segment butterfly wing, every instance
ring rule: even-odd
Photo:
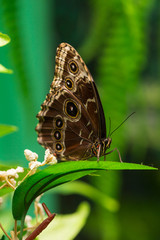
[[[106,127],[104,114],[103,109],[97,89],[94,81],[87,67],[82,59],[76,50],[70,45],[66,43],[61,43],[57,49],[56,60],[55,74],[55,78],[56,78],[56,76],[58,81],[54,82],[53,80],[52,84],[53,88],[61,83],[64,79],[71,78],[72,81],[76,83],[73,90],[72,91],[77,98],[81,101],[86,108],[86,110],[89,114],[89,118],[92,119],[92,125],[99,139],[106,138]],[[77,72],[74,73],[70,71],[70,65],[74,60],[76,65],[78,65]]]
[[[41,110],[38,114],[39,123],[36,128],[38,135],[38,142],[46,148],[48,148],[61,160],[75,160],[86,159],[92,156],[91,146],[98,139],[100,139],[106,135],[105,131],[105,120],[102,105],[94,82],[91,75],[82,59],[73,47],[66,43],[61,43],[57,49],[55,72],[54,79],[51,85],[50,91],[41,107]]]

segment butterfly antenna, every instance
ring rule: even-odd
[[[111,118],[109,116],[109,133],[108,137],[110,137],[111,127]]]
[[[106,127],[106,136],[108,136],[107,133],[107,124]]]
[[[121,127],[119,126],[122,126],[124,123],[124,121],[125,123],[128,119],[129,118],[134,114],[136,113],[134,112],[132,112],[121,124],[109,134],[110,137],[113,133],[114,132],[119,128]]]

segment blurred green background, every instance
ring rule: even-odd
[[[123,161],[147,164],[156,167],[160,166],[160,72],[160,0],[76,0],[54,0],[11,0],[0,0],[0,32],[8,34],[11,38],[11,43],[0,49],[0,63],[14,71],[13,75],[5,74],[0,74],[0,100],[1,104],[0,123],[18,126],[19,131],[0,139],[0,163],[18,164],[27,166],[23,153],[26,148],[38,153],[42,161],[45,150],[37,142],[35,128],[37,122],[36,115],[40,109],[40,105],[44,100],[54,75],[54,63],[56,48],[61,42],[66,42],[75,47],[86,63],[98,87],[105,113],[107,127],[110,116],[113,130],[131,113],[136,112],[124,125],[113,134],[112,141],[112,148],[116,147],[120,150]],[[120,210],[116,213],[109,212],[91,201],[91,214],[86,225],[76,239],[109,240],[158,240],[160,235],[160,200],[160,177],[158,171],[134,171],[101,173],[101,177],[88,177],[84,180],[89,182],[107,195],[120,200]],[[85,198],[73,195],[63,197],[59,195],[56,208],[62,213],[67,213],[75,211],[77,205]],[[118,160],[117,153],[107,156],[107,160]]]

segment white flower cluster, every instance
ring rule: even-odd
[[[26,215],[25,220],[25,222],[27,226],[27,228],[32,228],[33,227],[31,221],[32,221],[32,217],[30,215]]]
[[[27,149],[25,151],[24,149],[24,154],[27,160],[30,161],[29,166],[30,170],[34,172],[36,171],[38,167],[43,166],[47,164],[53,165],[53,164],[57,163],[57,161],[56,157],[52,154],[50,152],[48,148],[45,152],[44,161],[42,162],[37,161],[38,157],[38,154],[35,153]]]
[[[51,154],[49,149],[48,148],[45,152],[44,161],[42,163],[43,165],[48,164],[52,165],[57,163],[57,161],[56,157],[52,154]]]
[[[25,151],[24,149],[24,154],[27,160],[30,161],[36,161],[38,158],[38,154],[36,154],[36,153],[31,151],[27,149]]]
[[[27,176],[35,173],[38,167],[43,166],[47,164],[53,165],[53,164],[57,163],[57,161],[56,157],[52,154],[50,152],[48,148],[45,152],[44,161],[42,162],[37,161],[38,157],[38,154],[35,153],[27,149],[23,151],[26,158],[29,162],[29,166],[30,170],[27,175],[26,175],[22,181],[24,181],[24,180]],[[11,187],[11,188],[15,189],[16,183],[17,183],[15,179],[19,178],[19,175],[17,174],[24,172],[24,169],[21,167],[16,167],[18,168],[14,169],[13,168],[6,171],[0,171],[0,181],[3,182],[4,182],[4,184],[0,186],[0,189],[7,186],[7,187]]]
[[[9,186],[13,188],[16,186],[16,182],[15,178],[16,179],[20,176],[17,174],[24,172],[24,169],[21,167],[16,167],[18,168],[14,169],[13,168],[6,171],[0,171],[0,181],[2,182],[6,182],[5,185],[2,186]]]
[[[44,219],[45,214],[42,204],[41,205],[40,200],[43,194],[39,195],[35,200],[34,204],[36,219],[38,223],[38,216],[42,217],[41,218],[41,221],[43,221],[43,217]]]
[[[41,197],[44,194],[39,195],[35,200],[34,205],[35,211],[36,221],[39,226],[39,221],[41,217],[41,221],[43,221],[45,215],[43,207],[41,203],[39,202]],[[25,240],[33,230],[35,227],[33,223],[34,223],[31,216],[27,215],[26,214],[25,221],[27,228],[27,232],[24,238]]]

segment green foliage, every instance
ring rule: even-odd
[[[115,212],[117,212],[118,211],[120,206],[119,202],[115,199],[111,197],[106,195],[102,192],[100,191],[96,188],[82,181],[74,181],[76,182],[72,182],[68,183],[65,185],[60,186],[52,191],[55,193],[66,195],[76,194],[81,195],[95,202],[95,204],[97,204],[101,206],[108,211]],[[99,175],[98,177],[100,177]]]
[[[16,0],[11,1],[7,0],[1,0],[1,5],[3,12],[3,19],[8,33],[13,41],[12,42],[12,46],[10,49],[10,53],[13,59],[14,67],[14,71],[16,75],[17,73],[17,78],[16,78],[19,88],[20,86],[22,102],[25,106],[27,113],[30,113],[32,109],[31,108],[29,112],[29,102],[32,100],[31,91],[29,91],[29,82],[28,71],[27,71],[25,62],[23,54],[23,39],[21,39],[21,35],[18,22],[17,21],[18,9]]]
[[[108,127],[109,117],[111,118],[112,130],[118,126],[126,117],[134,111],[137,113],[130,119],[119,129],[112,135],[112,147],[118,147],[121,153],[123,161],[130,160],[124,158],[128,145],[129,139],[135,136],[134,140],[132,140],[132,145],[135,149],[134,154],[132,159],[143,162],[147,148],[154,144],[155,147],[158,142],[156,137],[151,143],[148,139],[154,138],[153,130],[149,131],[150,127],[146,125],[146,115],[140,113],[142,109],[139,109],[140,103],[138,102],[136,106],[133,103],[137,95],[138,88],[142,72],[146,63],[148,55],[147,49],[149,30],[149,20],[153,5],[155,1],[149,0],[136,1],[128,0],[130,1],[117,0],[109,1],[102,0],[98,1],[90,1],[90,5],[92,9],[92,22],[89,33],[80,49],[81,53],[85,60],[95,61],[95,69],[93,70],[94,78],[100,88],[100,93]],[[98,208],[97,216],[91,216],[94,218],[98,217],[102,220],[98,227],[101,235],[97,237],[105,240],[110,239],[117,240],[120,235],[117,216],[109,213]],[[109,172],[109,178],[102,177],[93,182],[99,190],[104,192],[108,196],[119,198],[121,186],[121,173]],[[133,122],[142,123],[141,125],[133,125]],[[144,97],[144,85],[142,85],[142,93]],[[146,135],[148,131],[153,134]],[[159,127],[157,125],[156,132]],[[106,224],[108,227],[106,231]]]
[[[90,207],[88,203],[86,202],[82,202],[78,207],[75,213],[64,215],[57,215],[50,225],[40,234],[38,238],[40,240],[45,240],[47,235],[47,240],[52,240],[54,235],[54,239],[59,240],[65,239],[66,240],[70,240],[75,239],[75,238],[78,234],[82,228],[85,224],[90,211]]]
[[[120,1],[114,0],[110,6],[108,11],[113,12],[114,16],[110,20],[110,25],[106,31],[105,37],[103,34],[103,47],[100,56],[98,60],[98,69],[97,76],[100,82],[100,86],[104,86],[101,90],[102,98],[104,105],[106,117],[110,116],[112,121],[114,120],[114,126],[115,124],[115,118],[117,122],[116,125],[123,120],[126,115],[131,113],[132,110],[127,105],[127,101],[129,96],[133,91],[136,87],[139,79],[140,70],[141,72],[143,69],[143,65],[146,59],[146,46],[144,42],[146,37],[145,28],[147,23],[148,17],[148,12],[150,8],[151,2],[149,1],[141,1],[140,5],[135,3],[134,1]],[[123,148],[126,146],[125,141],[121,141],[120,139],[123,138],[123,133],[122,128],[118,130],[118,138],[114,137],[115,145],[120,146]]]
[[[15,220],[21,220],[21,233],[20,240],[22,237],[22,232],[24,225],[24,220],[29,207],[34,199],[38,196],[52,188],[68,182],[73,181],[89,174],[93,173],[98,170],[134,170],[132,169],[141,170],[154,170],[155,168],[150,167],[136,164],[132,164],[115,162],[108,162],[102,161],[104,162],[88,161],[79,161],[75,162],[66,162],[57,164],[49,167],[29,177],[18,186],[14,193],[12,204],[12,210],[13,216]]]
[[[0,32],[0,47],[4,46],[10,42],[10,37],[7,35]],[[12,73],[12,70],[5,68],[1,63],[0,65],[0,73],[10,73],[8,74]]]
[[[29,207],[32,202],[36,197],[52,188],[53,188],[67,182],[72,181],[92,173],[98,170],[155,170],[155,168],[150,167],[142,165],[116,162],[107,162],[103,161],[99,162],[93,161],[78,161],[76,162],[66,162],[57,164],[49,167],[35,174],[28,178],[18,186],[14,194],[13,201],[13,205],[12,209],[14,218],[18,220],[22,219],[26,213]]]
[[[4,125],[0,124],[0,137],[2,137],[6,135],[14,132],[17,131],[17,127],[15,126]]]
[[[122,156],[122,161],[131,161],[135,159],[141,162],[148,161],[154,165],[154,159],[157,158],[157,164],[159,164],[159,102],[158,91],[159,87],[160,39],[160,15],[158,11],[160,5],[160,1],[144,0],[113,0],[87,1],[88,6],[84,5],[82,9],[87,14],[87,21],[82,21],[79,9],[73,9],[74,2],[67,2],[68,9],[64,9],[65,0],[60,2],[59,9],[52,0],[47,6],[51,5],[55,11],[51,16],[49,11],[45,19],[49,19],[49,25],[52,24],[50,19],[54,19],[51,30],[47,29],[48,42],[42,46],[42,51],[45,51],[45,45],[49,45],[50,52],[52,52],[51,61],[53,61],[55,50],[55,38],[58,43],[65,40],[71,44],[75,42],[78,47],[81,42],[79,50],[85,62],[91,64],[91,71],[99,88],[107,123],[108,125],[108,117],[111,117],[112,125],[112,130],[132,112],[136,110],[136,115],[117,131],[113,134],[112,145],[119,148]],[[93,200],[97,203],[91,213],[92,215],[91,226],[88,230],[88,238],[105,240],[108,239],[116,240],[123,239],[134,239],[134,235],[143,239],[156,239],[158,235],[155,230],[159,219],[154,216],[158,212],[156,208],[156,201],[150,202],[150,198],[158,197],[159,181],[159,176],[155,174],[151,175],[144,173],[141,174],[141,178],[138,182],[136,175],[125,176],[123,184],[126,188],[127,182],[132,195],[129,200],[126,192],[121,194],[122,186],[122,172],[108,171],[107,174],[103,172],[99,173],[102,177],[90,178],[96,188],[83,184],[79,188],[79,193]],[[24,49],[30,41],[32,46],[35,41],[33,33],[33,38],[25,38],[23,34],[27,30],[26,26],[34,32],[36,32],[36,36],[44,26],[42,21],[35,21],[35,13],[40,12],[40,5],[35,4],[36,11],[30,8],[30,2],[26,11],[26,18],[22,18],[22,13],[21,9],[24,5],[19,5],[17,1],[1,0],[3,12],[2,17],[9,34],[14,41],[12,41],[11,51],[16,72],[18,72],[17,85],[20,89],[19,93],[18,100],[23,106],[26,116],[33,119],[37,111],[33,114],[31,108],[33,107],[40,82],[38,75],[40,67],[35,59],[37,70],[35,75],[38,79],[38,83],[34,91],[34,97],[29,90],[31,89],[30,83],[35,81],[34,77],[29,83],[28,73],[32,70],[26,67],[27,60]],[[76,43],[73,35],[64,39],[63,32],[59,29],[61,24],[67,33],[74,26],[78,32],[84,32],[82,22],[85,22],[85,29],[88,28],[84,40],[82,36]],[[109,205],[109,199],[121,204],[120,210],[124,212],[119,219],[119,215],[108,211]],[[60,14],[56,25],[55,18],[62,9],[67,17],[65,18],[64,14]],[[34,59],[36,48],[32,47],[30,59]],[[72,21],[73,14],[77,14],[78,24]],[[73,183],[73,189],[69,193],[78,192],[76,188],[76,183]],[[32,136],[33,127],[28,126],[28,133]],[[23,123],[24,128],[32,122],[27,119],[26,123]],[[49,84],[50,80],[46,77],[46,89]],[[132,178],[134,182],[134,187],[129,185]],[[67,184],[61,187],[63,188],[67,193]],[[43,54],[40,58],[47,62]],[[143,195],[133,196],[143,191]],[[31,23],[36,22],[36,29]],[[30,143],[26,141],[26,137],[23,133],[23,140]],[[154,192],[150,191],[155,184]],[[69,204],[66,204],[66,208],[69,209]],[[86,188],[87,194],[85,195],[84,189]],[[67,23],[69,18],[71,24]],[[125,197],[125,204],[122,198]],[[113,156],[109,155],[109,160]],[[44,18],[40,16],[39,20]],[[85,1],[81,1],[83,5]],[[131,234],[134,230],[135,234]],[[150,227],[152,223],[154,226]]]
[[[4,46],[10,42],[11,40],[9,36],[0,32],[0,47]]]
[[[9,74],[13,73],[13,71],[4,67],[1,63],[0,65],[0,73],[5,73]]]
[[[5,231],[8,232],[13,228],[13,218],[10,210],[8,208],[7,210],[2,207],[1,206],[0,213],[0,222],[4,227],[3,223],[5,223]],[[3,233],[1,229],[0,230],[0,240],[3,235],[5,237],[2,239],[6,239],[4,240],[9,239],[4,235],[3,234]],[[10,198],[9,196],[7,197],[5,197],[4,200],[7,205],[7,200],[11,199]]]

